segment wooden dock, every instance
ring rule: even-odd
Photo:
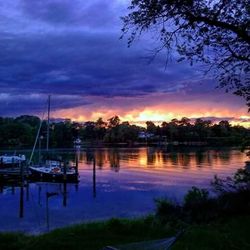
[[[0,168],[0,177],[21,177],[23,174],[23,176],[27,176],[29,175],[29,171],[27,167],[22,167],[24,168],[18,167],[10,168],[10,167],[8,168]]]
[[[27,180],[37,182],[35,181],[52,182],[62,182],[75,183],[79,181],[78,178],[78,170],[76,173],[75,178],[71,179],[67,179],[66,177],[61,180],[59,180],[56,178],[52,178],[40,177],[38,178],[32,175],[28,167],[26,166],[19,166],[21,167],[16,167],[0,168],[0,181],[1,183],[12,182],[22,182]]]
[[[0,180],[3,182],[11,180],[16,181],[21,181],[23,179],[27,179],[29,176],[29,172],[27,167],[23,166],[24,167],[5,168],[1,168],[0,171]]]
[[[9,176],[7,175],[14,176],[20,176],[22,173],[22,169],[21,171],[20,167],[17,167],[13,168],[4,168],[0,169],[0,176]],[[28,171],[27,168],[24,168],[23,173],[24,175],[28,175]]]

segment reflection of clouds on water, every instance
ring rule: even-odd
[[[78,155],[80,180],[79,184],[32,183],[24,187],[23,208],[25,218],[19,219],[20,205],[20,187],[0,184],[0,214],[2,222],[0,226],[0,230],[19,230],[33,232],[46,231],[46,192],[57,194],[48,198],[50,229],[71,224],[89,221],[97,219],[106,219],[112,217],[126,217],[143,215],[155,211],[154,199],[158,197],[165,197],[180,202],[187,190],[194,186],[209,188],[210,181],[216,173],[221,177],[230,175],[237,169],[244,166],[246,155],[238,150],[217,150],[213,149],[172,151],[164,148],[101,148],[93,149],[83,149]],[[73,164],[75,160],[74,151],[65,155]],[[96,169],[93,168],[93,160],[94,156],[96,160]]]

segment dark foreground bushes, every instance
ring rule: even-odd
[[[211,184],[213,193],[216,193],[216,195],[211,196],[208,190],[194,187],[189,191],[184,198],[184,202],[182,206],[171,202],[166,199],[160,199],[156,200],[157,210],[156,215],[163,223],[180,220],[186,223],[205,223],[218,218],[237,216],[250,214],[250,172],[246,169],[239,169],[233,177],[234,178],[219,179],[216,175]]]

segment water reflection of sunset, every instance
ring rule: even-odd
[[[156,148],[85,148],[80,151],[74,152],[70,151],[62,152],[65,158],[74,163],[76,156],[79,160],[79,169],[80,179],[79,183],[63,185],[60,183],[29,183],[26,188],[30,191],[34,200],[45,202],[41,197],[46,197],[46,192],[59,192],[59,195],[50,200],[53,211],[53,216],[54,226],[60,225],[65,225],[82,221],[115,217],[143,216],[155,211],[154,199],[165,197],[181,203],[186,192],[193,186],[201,188],[211,188],[210,183],[214,175],[217,174],[221,177],[229,176],[239,168],[244,166],[246,158],[245,154],[236,149],[222,149],[192,148],[186,149],[174,148],[176,149],[154,147]],[[7,192],[0,194],[0,202],[7,205],[0,208],[0,214],[1,218],[6,218],[7,223],[2,223],[0,229],[7,228],[11,225],[14,228],[31,230],[30,229],[38,226],[36,224],[37,212],[44,214],[45,206],[38,205],[36,209],[31,209],[29,200],[24,202],[25,207],[23,211],[29,211],[21,223],[16,216],[19,197],[19,192]],[[93,160],[95,156],[96,162],[96,167],[94,168]],[[12,219],[12,224],[8,223],[11,216],[16,219]],[[63,204],[61,208],[59,204]]]
[[[163,175],[170,173],[180,175],[201,174],[209,176],[216,174],[222,174],[224,175],[233,173],[237,169],[244,166],[243,165],[247,159],[246,155],[237,150],[227,151],[206,150],[182,152],[170,152],[166,149],[148,148],[120,149],[114,149],[97,149],[93,152],[87,152],[83,151],[80,155],[80,170],[89,169],[91,166],[91,154],[94,154],[98,168],[104,170],[112,170],[116,172],[122,171],[120,172],[128,171],[132,172],[139,171],[146,173],[151,172],[156,175],[160,174]]]

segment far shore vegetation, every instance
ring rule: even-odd
[[[121,121],[117,115],[105,121],[101,117],[96,121],[89,121],[81,123],[72,121],[68,119],[62,120],[52,120],[50,126],[50,148],[73,148],[75,139],[81,139],[82,143],[91,143],[94,145],[100,145],[117,144],[121,143],[133,146],[142,144],[153,145],[159,144],[163,145],[168,143],[172,144],[197,145],[226,146],[240,146],[245,145],[249,142],[250,134],[250,130],[242,126],[237,125],[233,126],[229,122],[225,120],[215,123],[209,120],[198,119],[194,120],[184,117],[181,120],[173,119],[169,122],[162,122],[162,124],[158,125],[151,121],[147,121],[145,127],[133,125],[126,121]],[[15,148],[31,148],[34,143],[40,122],[40,118],[35,116],[23,115],[15,118],[0,117],[0,146],[2,149]],[[46,121],[43,121],[41,132],[39,136],[42,147],[45,147],[47,126]]]
[[[85,224],[81,224],[56,230],[36,236],[19,233],[0,233],[0,249],[11,250],[19,250],[40,249],[45,250],[54,249],[95,250],[99,250],[108,245],[117,246],[133,242],[137,242],[170,237],[180,232],[182,233],[171,249],[173,250],[188,249],[196,250],[201,249],[213,250],[216,249],[236,249],[247,250],[250,246],[249,230],[250,220],[250,173],[248,168],[243,169],[239,169],[233,177],[229,177],[225,179],[219,179],[216,175],[211,184],[213,189],[210,189],[218,195],[210,195],[208,190],[195,187],[188,191],[182,204],[178,204],[165,198],[156,199],[156,212],[143,218],[127,219],[118,219],[114,218],[107,221],[102,221]]]

